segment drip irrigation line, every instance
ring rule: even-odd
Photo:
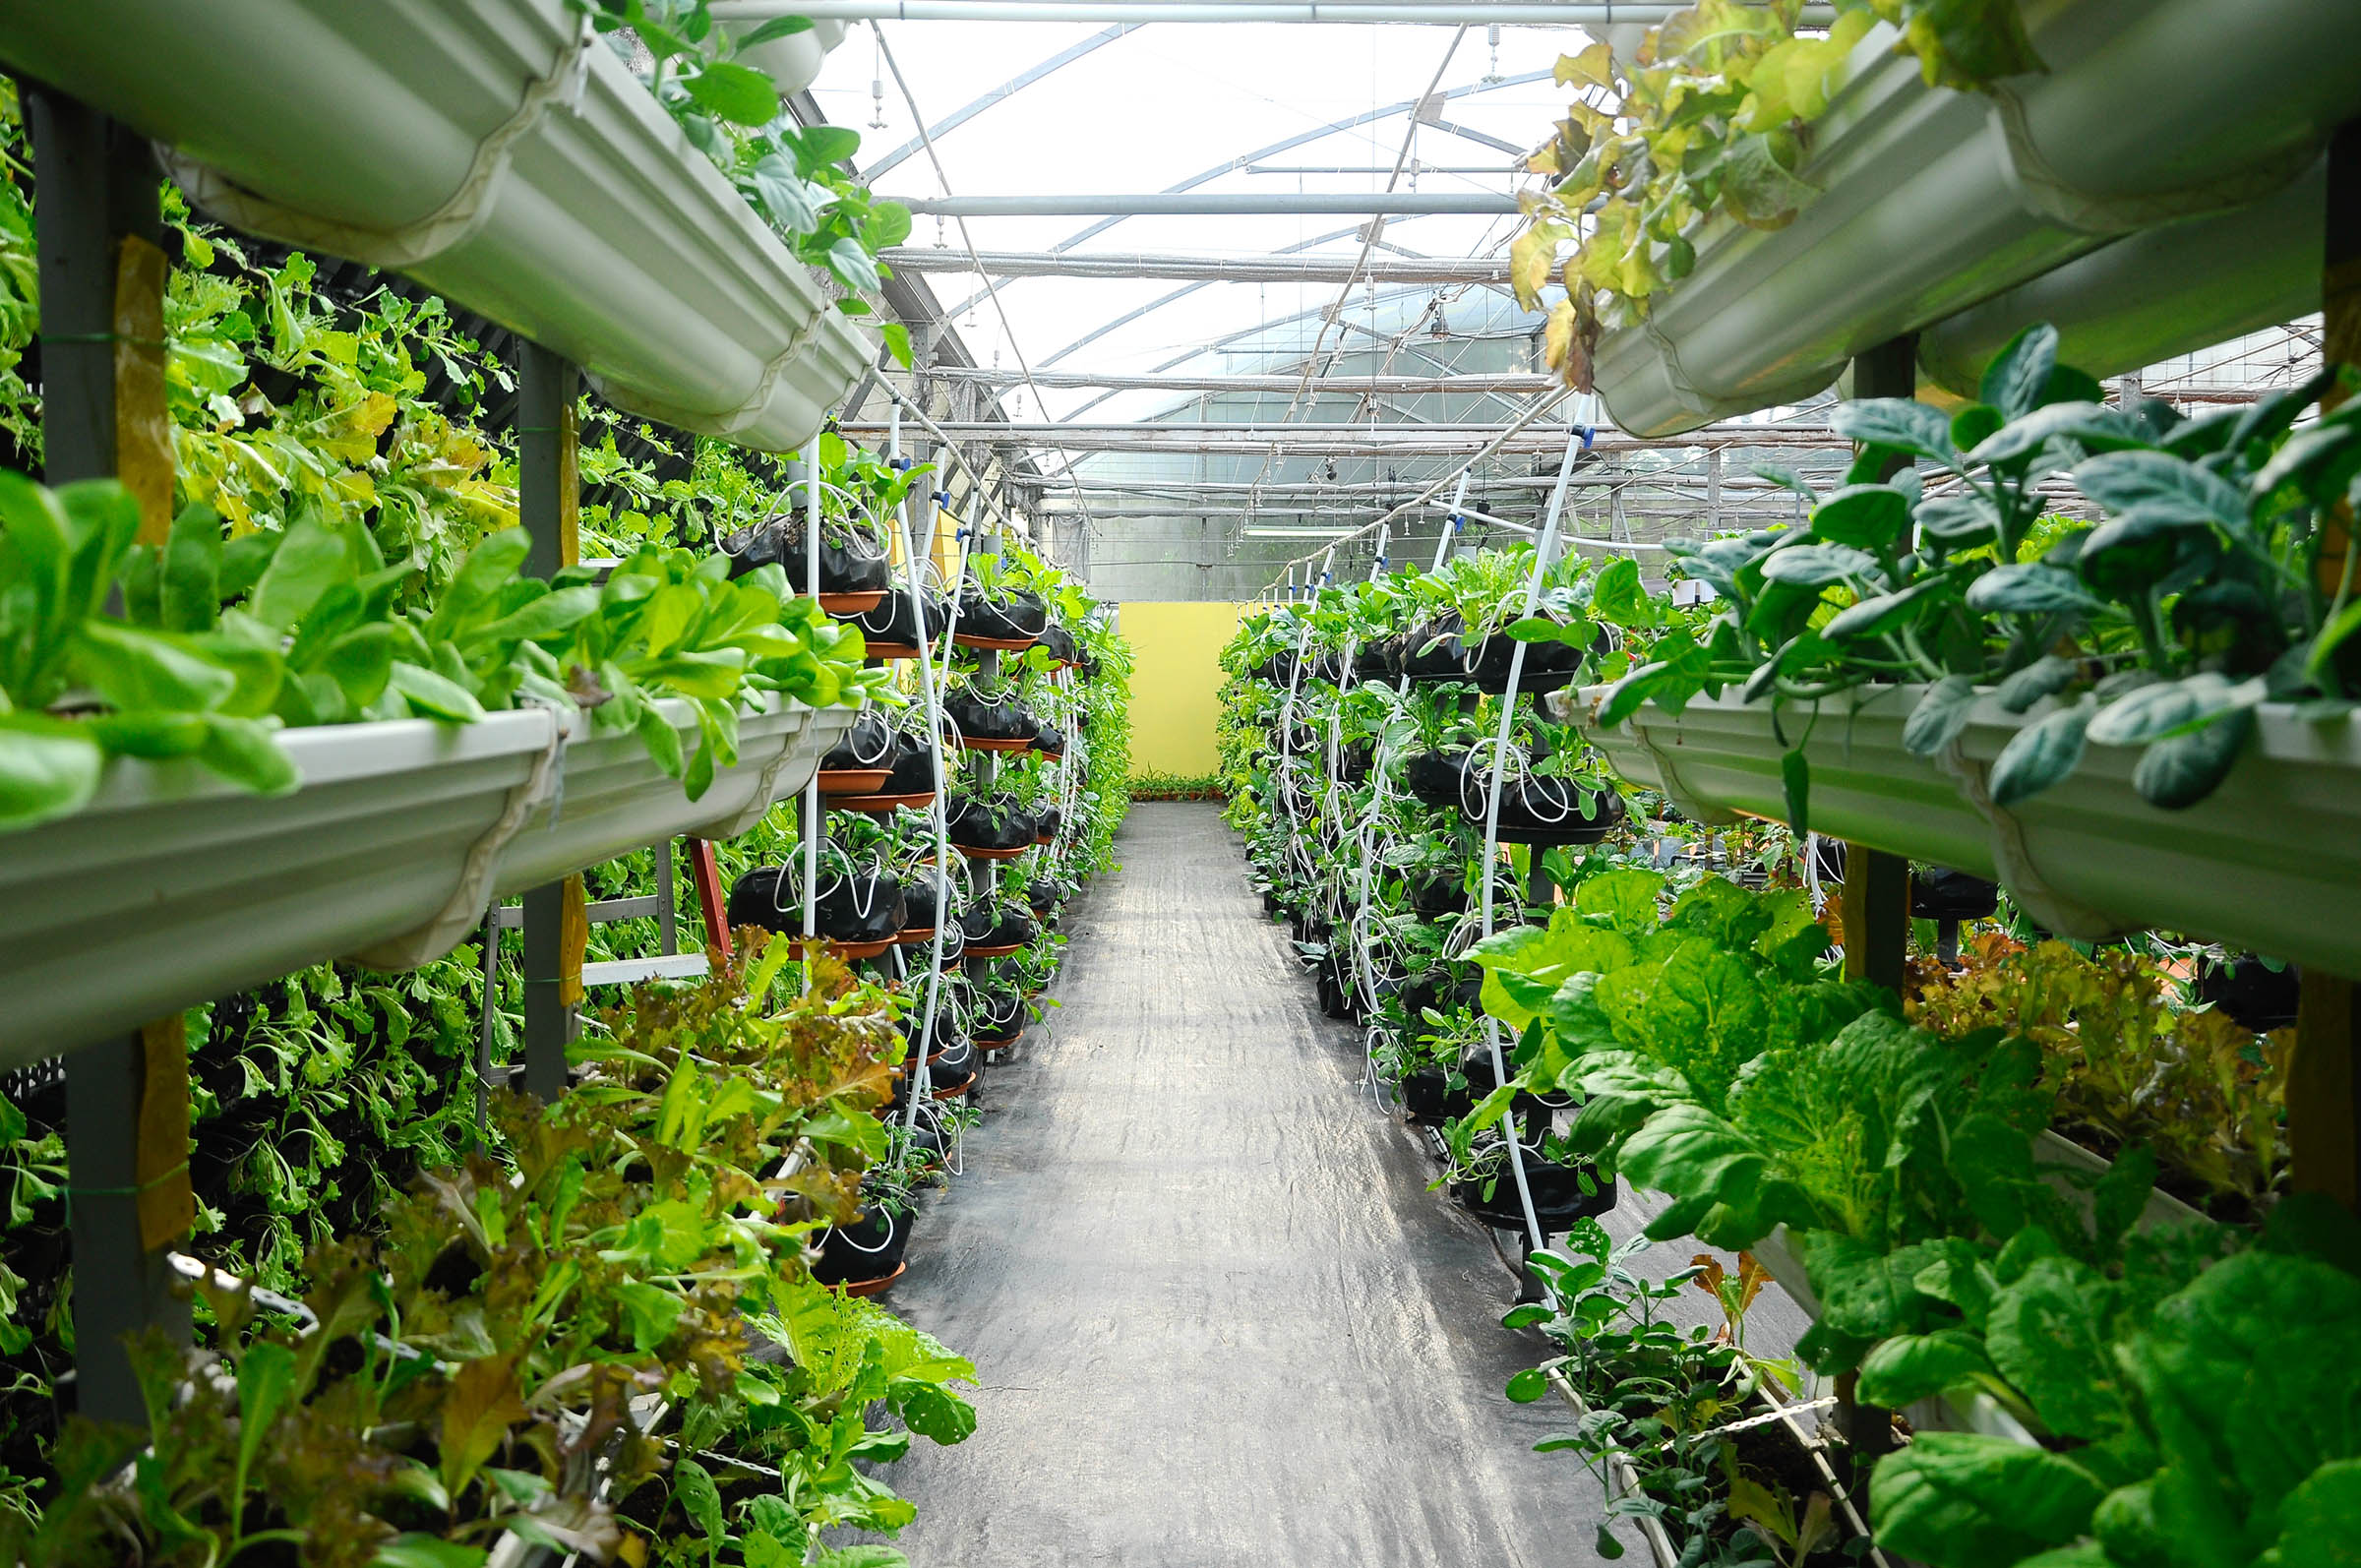
[[[1500,797],[1507,769],[1505,763],[1528,644],[1519,640],[1514,644],[1505,687],[1485,810],[1485,843],[1481,901],[1483,936],[1493,935],[1495,916],[1494,868],[1498,859]],[[1579,450],[1579,428],[1571,431],[1526,587],[1522,618],[1531,618],[1537,611],[1543,580],[1555,540],[1575,459]],[[1534,1249],[1545,1248],[1547,1240],[1540,1226],[1525,1167],[1514,1097],[1502,1121],[1511,1169]],[[1496,1086],[1509,1084],[1498,1020],[1487,1013],[1483,1024]],[[1554,1310],[1558,1302],[1553,1288],[1544,1287]]]

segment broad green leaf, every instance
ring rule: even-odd
[[[2059,335],[2055,327],[2043,322],[2025,327],[1988,364],[1981,379],[1978,400],[1999,410],[2005,420],[2014,420],[2035,409],[2057,362]]]
[[[416,715],[455,723],[475,722],[485,715],[481,704],[470,693],[447,677],[404,660],[394,660],[389,677],[392,689],[400,694]]]
[[[1987,787],[1997,806],[2012,807],[2051,787],[2071,774],[2081,759],[2093,707],[2088,700],[2046,715],[2024,728],[2007,743],[1991,766]]]
[[[229,698],[237,686],[237,676],[193,648],[163,634],[95,618],[85,621],[77,631],[71,653],[73,671],[110,704],[124,711],[203,712]]]
[[[2236,763],[2255,728],[2253,708],[2242,706],[2222,712],[2193,732],[2174,734],[2150,743],[2133,771],[2134,789],[2150,804],[2165,810],[2187,809],[2210,795]]]
[[[2141,506],[2176,506],[2234,530],[2246,527],[2250,504],[2238,487],[2209,469],[2165,452],[2127,451],[2094,456],[2074,468],[2075,485],[2113,514]]]
[[[358,574],[347,539],[307,515],[290,525],[254,591],[248,608],[258,621],[274,632],[292,632],[333,585],[353,580]]]
[[[1994,693],[1995,700],[2006,711],[2022,714],[2041,699],[2061,693],[2079,678],[2080,672],[2075,662],[2056,655],[2046,655],[2005,679]]]
[[[219,584],[222,551],[221,520],[212,508],[199,504],[185,508],[175,519],[163,553],[159,586],[159,625],[164,631],[190,633],[209,631],[218,619],[221,598]]]
[[[1872,1519],[1880,1546],[1940,1568],[2011,1568],[2039,1551],[2069,1543],[2086,1532],[2103,1491],[2095,1479],[2066,1457],[1976,1433],[1927,1432],[1879,1463],[1871,1480]]]
[[[810,19],[798,16],[779,16],[772,18],[737,39],[737,48],[743,52],[777,39],[811,30],[814,25]]]
[[[0,833],[19,831],[80,811],[96,792],[104,759],[91,736],[76,733],[71,725],[34,716],[0,715]]]
[[[1810,767],[1805,752],[1799,747],[1782,754],[1781,764],[1784,801],[1790,829],[1799,838],[1809,831]]]
[[[674,1462],[673,1490],[684,1511],[703,1536],[707,1563],[713,1561],[728,1538],[723,1518],[723,1505],[719,1490],[710,1473],[697,1460],[683,1454]]]
[[[1849,440],[1892,449],[1947,464],[1956,464],[1959,455],[1950,439],[1950,417],[1931,405],[1901,398],[1873,398],[1841,402],[1830,417],[1833,432]]]
[[[1614,930],[1633,935],[1654,932],[1659,926],[1658,902],[1666,882],[1660,873],[1625,867],[1583,879],[1574,889],[1574,906],[1579,913],[1604,917]]]
[[[1773,552],[1763,563],[1762,573],[1767,581],[1805,587],[1818,587],[1845,580],[1870,579],[1880,574],[1877,559],[1858,549],[1837,544],[1804,544]]]
[[[301,773],[277,743],[275,729],[260,720],[212,714],[205,716],[206,734],[195,754],[199,761],[220,776],[264,795],[289,794],[302,784]]]
[[[2086,616],[2103,611],[2105,605],[2087,590],[2073,573],[2040,562],[2001,565],[1977,577],[1966,591],[1968,607],[1983,614],[2065,614]]]
[[[296,1357],[293,1351],[272,1340],[256,1340],[238,1358],[236,1378],[240,1418],[236,1467],[239,1477],[250,1475],[254,1459],[272,1438],[274,1425],[295,1392]]]
[[[1902,738],[1905,749],[1917,756],[1933,756],[1964,732],[1970,720],[1977,695],[1974,684],[1968,676],[1954,674],[1929,687],[1905,723]]]
[[[421,1533],[405,1533],[378,1544],[371,1560],[372,1568],[482,1568],[489,1555],[487,1548],[447,1540],[438,1537]]]
[[[1972,1382],[1978,1375],[1992,1372],[1991,1362],[1977,1334],[1954,1327],[1920,1335],[1904,1335],[1882,1341],[1861,1362],[1857,1387],[1858,1398],[1865,1404],[1894,1411]]]
[[[708,61],[685,82],[691,99],[716,117],[748,128],[762,128],[781,115],[781,103],[778,91],[764,72],[732,61]]]
[[[2158,682],[2136,689],[2102,707],[2091,720],[2087,735],[2090,744],[2119,747],[2136,746],[2173,734],[2194,732],[2219,715],[2262,700],[2260,684],[2235,684],[2214,672],[2201,672],[2175,681]]]
[[[1810,528],[1815,537],[1832,543],[1881,553],[1902,538],[1911,519],[1910,496],[1897,487],[1883,484],[1846,485],[1823,501],[1810,514]]]
[[[2108,1333],[2116,1291],[2091,1268],[2069,1258],[2041,1258],[1998,1294],[1991,1305],[1986,1344],[1995,1368],[2025,1394],[2049,1429],[2062,1436],[2091,1440],[2106,1439],[2127,1425],[2128,1414],[2112,1363]]]

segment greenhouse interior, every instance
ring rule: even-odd
[[[24,0],[0,12],[0,1568],[2334,1568],[2361,1563],[2361,16],[2356,0]]]

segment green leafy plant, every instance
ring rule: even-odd
[[[1986,88],[2001,78],[2043,69],[2027,36],[2016,0],[1843,0],[1827,31],[1800,32],[1801,0],[1700,0],[1649,30],[1625,60],[1601,41],[1558,61],[1554,79],[1579,93],[1527,167],[1550,182],[1522,200],[1529,222],[1511,248],[1511,280],[1522,305],[1535,310],[1554,274],[1564,291],[1549,313],[1544,345],[1546,361],[1572,384],[1589,387],[1591,350],[1601,330],[1643,320],[1655,297],[1687,275],[1718,221],[1774,229],[1786,226],[1819,192],[1802,176],[1813,128],[1843,85],[1850,53],[1881,20],[1902,30],[1895,48],[1918,55],[1927,84],[1962,90]]]
[[[1991,766],[1992,799],[2013,806],[2070,777],[2089,745],[2141,748],[2133,785],[2149,803],[2177,810],[2207,798],[2240,757],[2262,704],[2276,700],[2315,720],[2352,712],[2347,639],[2361,627],[2351,563],[2331,520],[2361,483],[2361,404],[2347,404],[2291,434],[2295,422],[2338,381],[2334,370],[2246,406],[2188,420],[2154,400],[2108,406],[2090,377],[2056,363],[2056,331],[2043,325],[2024,331],[1986,371],[1982,400],[1953,415],[1905,399],[1843,403],[1832,423],[1864,446],[1846,486],[1825,498],[1785,475],[1813,505],[1807,528],[1674,544],[1675,571],[1711,585],[1724,602],[1703,640],[1666,657],[1669,635],[1609,693],[1599,717],[1613,724],[1651,698],[1674,710],[1692,694],[1737,685],[1745,696],[1810,702],[1874,682],[1925,685],[1902,737],[1911,753],[1932,756],[1959,735],[1982,694],[2016,714],[2049,705],[2011,740]],[[2096,527],[2044,528],[2040,483],[2065,472],[2108,513]]]

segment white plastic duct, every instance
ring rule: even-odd
[[[2060,329],[2060,360],[2105,379],[2316,312],[2321,308],[2328,171],[2323,158],[2304,176],[2252,206],[2147,231],[2101,248],[1921,332],[1918,342],[1919,368],[1935,384],[1965,396],[1975,393],[1984,367],[2028,322],[2048,321]]]
[[[758,44],[739,57],[743,61],[766,72],[782,96],[806,90],[817,79],[826,55],[841,43],[849,24],[839,20],[819,20],[807,30]],[[758,21],[723,24],[733,34],[743,36],[762,25]]]
[[[1596,357],[1596,381],[1617,425],[1638,435],[1661,436],[1818,393],[1855,353],[1986,301],[2120,236],[2244,206],[2294,180],[2317,160],[2331,130],[2361,112],[2361,5],[2341,0],[2025,0],[2032,41],[2051,70],[2003,82],[1988,95],[1925,88],[1914,59],[1891,53],[1895,32],[1881,24],[1850,57],[1850,77],[1818,126],[1801,177],[1821,190],[1787,228],[1763,232],[1728,223],[1708,235],[1693,272],[1665,292],[1647,323],[1605,334]]]
[[[409,273],[439,292],[579,364],[611,402],[642,417],[764,450],[791,451],[812,435],[872,356],[811,277],[610,49],[560,0],[265,0],[196,8],[170,0],[83,0],[0,9],[0,58],[120,119],[164,147],[168,167],[206,211],[239,229]]]

